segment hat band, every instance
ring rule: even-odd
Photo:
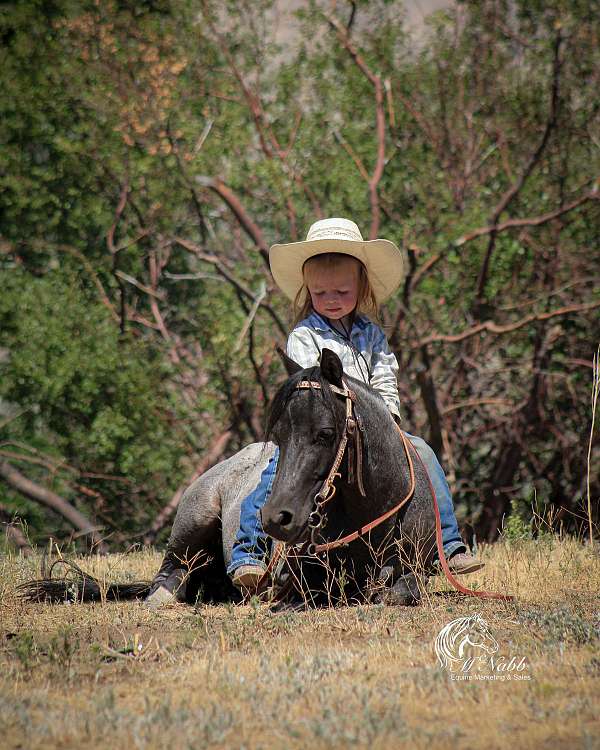
[[[358,242],[363,242],[363,239],[359,232],[354,232],[350,230],[346,230],[341,228],[337,229],[327,228],[309,232],[306,241],[314,241],[326,239],[343,239]]]

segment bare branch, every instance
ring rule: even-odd
[[[314,193],[304,181],[301,175],[288,165],[287,161],[295,142],[302,118],[302,114],[299,110],[295,116],[295,123],[286,147],[282,148],[268,119],[259,95],[250,89],[243,76],[231,52],[231,42],[221,34],[212,21],[204,3],[204,16],[213,34],[218,41],[222,52],[231,70],[241,89],[243,96],[250,111],[260,143],[261,150],[268,159],[278,158],[284,171],[303,191],[310,202],[317,218],[322,218],[322,209]]]
[[[494,232],[497,234],[511,228],[531,226],[539,226],[558,218],[591,200],[600,200],[600,193],[595,189],[566,205],[551,212],[534,217],[519,218],[509,219],[495,225],[490,225],[478,228],[461,237],[453,243],[455,247],[459,247],[474,239]]]
[[[356,166],[359,172],[365,181],[369,183],[370,177],[361,159],[352,148],[351,146],[337,129],[333,130],[333,134],[336,139],[348,154]]]
[[[126,307],[126,293],[123,281],[117,274],[119,253],[120,249],[115,246],[114,237],[119,222],[126,205],[129,192],[129,183],[127,179],[122,187],[118,204],[115,213],[114,221],[107,234],[107,246],[112,258],[112,272],[115,277],[119,289],[120,299],[120,313],[119,315],[121,336],[125,334],[127,316]]]
[[[101,537],[96,533],[97,530],[86,516],[75,508],[66,500],[51,490],[36,483],[26,477],[6,461],[0,461],[0,477],[16,490],[33,500],[49,508],[59,514],[69,522],[73,527],[82,532],[89,535],[93,545],[101,552],[106,552],[107,548]]]
[[[113,222],[107,234],[107,245],[112,256],[121,249],[115,246],[114,239],[116,229],[126,205],[129,191],[129,184],[127,179],[122,187]]]
[[[165,301],[166,296],[164,292],[158,292],[146,286],[137,280],[133,277],[119,270],[118,269],[115,273],[118,277],[126,281],[147,294],[156,298],[162,301]]]
[[[284,162],[291,152],[295,143],[302,119],[302,112],[298,110],[295,116],[295,121],[291,131],[290,136],[287,147],[283,150],[279,151],[278,155]]]
[[[388,110],[388,118],[391,130],[395,131],[396,127],[396,123],[395,112],[394,108],[392,87],[390,79],[386,78],[384,81],[384,87],[386,94],[386,98]]]
[[[175,237],[173,241],[180,245],[195,255],[201,260],[205,261],[215,266],[218,271],[231,285],[248,299],[254,302],[255,296],[249,289],[233,276],[218,257],[207,253],[194,243],[179,237]],[[265,309],[274,321],[283,336],[287,337],[287,330],[272,306],[261,300],[260,307]]]
[[[414,342],[411,346],[412,349],[418,349],[421,345],[441,341],[452,343],[456,343],[483,332],[489,332],[495,334],[503,334],[517,330],[533,322],[547,320],[551,318],[563,316],[573,313],[577,313],[586,312],[595,309],[600,308],[600,301],[593,303],[567,306],[556,310],[544,313],[536,313],[528,316],[512,324],[499,325],[491,321],[486,321],[458,334],[453,335],[435,334],[431,334],[420,341]]]
[[[498,219],[522,189],[526,181],[540,160],[552,132],[556,125],[558,112],[560,71],[561,70],[560,51],[562,40],[562,35],[559,28],[555,39],[554,47],[550,110],[542,138],[519,177],[504,194],[493,211],[489,224],[492,228],[484,260],[479,273],[473,307],[474,312],[477,317],[483,303],[491,259],[496,245]]]
[[[268,254],[268,245],[265,240],[262,232],[256,224],[249,216],[242,205],[241,202],[229,187],[219,178],[214,178],[200,175],[195,178],[197,183],[204,187],[211,189],[221,197],[229,207],[237,219],[244,230],[252,240],[257,247],[267,267],[269,267]]]
[[[266,283],[263,281],[257,293],[251,309],[249,311],[246,319],[234,346],[233,351],[235,354],[239,350],[244,339],[249,329],[260,306],[260,305],[266,294]]]
[[[215,120],[209,119],[205,125],[203,131],[195,145],[191,153],[192,159],[195,158],[202,148],[211,130]]]
[[[325,17],[331,26],[335,30],[340,41],[360,70],[373,86],[375,90],[377,149],[376,163],[372,175],[368,178],[369,195],[372,219],[369,235],[370,239],[374,239],[378,236],[380,221],[380,208],[378,190],[378,186],[383,174],[385,163],[385,121],[384,86],[381,77],[371,71],[366,62],[352,43],[349,37],[348,30],[333,14],[325,13]]]
[[[410,282],[410,287],[411,291],[415,289],[424,277],[441,259],[443,257],[441,253],[437,253],[432,256],[420,266],[416,270]]]

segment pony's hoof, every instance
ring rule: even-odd
[[[143,605],[144,606],[150,609],[156,609],[163,605],[177,602],[177,597],[164,586],[160,586],[144,600]]]
[[[380,592],[383,603],[389,606],[417,606],[421,601],[421,593],[417,584],[416,580],[410,577],[402,577],[390,588],[384,589]]]
[[[388,589],[383,591],[378,592],[371,598],[370,603],[375,606],[417,606],[420,602],[420,598],[415,597],[414,595],[407,591],[396,591],[392,589]]]

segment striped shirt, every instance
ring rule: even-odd
[[[329,325],[328,321],[313,311],[309,316],[298,323],[289,335],[287,343],[287,355],[304,368],[314,366],[319,362],[321,350],[327,348],[335,352],[341,360],[344,373],[368,384],[381,395],[392,414],[400,416],[400,403],[397,384],[398,364],[396,358],[390,349],[383,330],[364,315],[356,315],[349,338]]]

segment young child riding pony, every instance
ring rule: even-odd
[[[345,374],[369,384],[382,397],[395,420],[400,422],[400,403],[397,384],[398,362],[390,349],[383,330],[376,323],[378,308],[399,286],[405,275],[406,260],[403,253],[390,241],[383,239],[364,241],[356,224],[346,219],[333,218],[318,221],[311,226],[306,241],[271,246],[269,258],[272,274],[280,289],[293,301],[296,323],[287,340],[287,355],[304,368],[317,366],[322,348],[329,348],[339,356]],[[248,592],[254,591],[266,568],[269,541],[262,528],[259,513],[270,494],[277,467],[279,453],[278,448],[261,475],[258,486],[243,500],[239,526],[228,572],[236,586]],[[427,469],[436,493],[441,517],[443,548],[451,570],[455,574],[471,573],[484,565],[469,553],[459,533],[450,491],[443,470],[430,446],[422,438],[407,434]]]

